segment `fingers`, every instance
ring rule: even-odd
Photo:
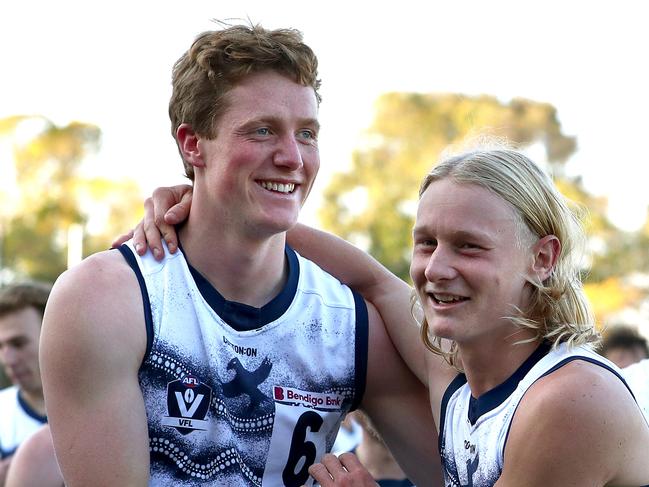
[[[134,230],[130,230],[129,232],[121,235],[116,238],[111,244],[111,248],[117,248],[123,244],[125,242],[133,237]]]
[[[376,487],[377,485],[373,478],[353,453],[346,453],[337,457],[331,454],[326,454],[322,459],[321,463],[314,464],[309,468],[309,472],[314,479],[323,487]]]
[[[166,224],[174,225],[186,220],[190,211],[193,193],[193,188],[189,185],[177,185],[168,189],[168,193],[159,192],[157,195],[155,191],[153,197],[156,216],[156,220],[162,215]]]
[[[155,221],[154,214],[154,204],[151,198],[146,198],[144,205],[145,208],[143,220],[136,228],[134,234],[134,244],[138,252],[141,256],[146,250],[146,245],[150,248],[156,260],[160,260],[164,254],[162,244],[162,234]]]

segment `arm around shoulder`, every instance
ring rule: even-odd
[[[90,257],[74,268],[64,273],[57,281],[50,296],[43,321],[40,355],[46,406],[55,447],[63,475],[68,486],[107,485],[139,486],[147,484],[149,463],[147,423],[143,400],[138,381],[138,370],[146,349],[146,336],[142,299],[135,275],[117,251],[107,251]]]

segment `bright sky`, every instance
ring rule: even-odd
[[[373,102],[382,91],[485,93],[507,100],[519,96],[556,105],[565,134],[578,136],[579,150],[567,167],[582,175],[590,191],[609,197],[612,218],[622,228],[635,229],[644,221],[649,198],[644,175],[649,162],[644,146],[649,108],[649,75],[646,68],[649,40],[644,1],[619,0],[615,2],[525,1],[469,1],[329,2],[193,1],[45,1],[25,0],[4,3],[0,17],[0,118],[16,114],[41,114],[62,125],[73,119],[97,124],[103,132],[101,155],[92,161],[92,172],[118,177],[128,175],[138,178],[146,192],[159,185],[182,183],[182,166],[168,128],[167,106],[170,93],[170,72],[173,62],[186,50],[198,33],[215,28],[210,19],[247,18],[268,27],[294,27],[304,32],[305,39],[319,57],[323,100],[320,116],[323,129],[320,139],[322,170],[302,220],[315,224],[311,217],[331,173],[346,168],[356,141],[371,119]]]

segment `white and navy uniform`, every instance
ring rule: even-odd
[[[289,268],[287,283],[278,296],[261,308],[228,301],[187,261],[181,249],[158,263],[149,253],[140,258],[129,243],[119,248],[137,275],[142,292],[148,340],[146,355],[140,370],[139,379],[147,411],[151,464],[150,486],[203,485],[236,486],[291,486],[312,485],[306,469],[331,449],[343,417],[360,403],[364,391],[367,366],[368,315],[364,301],[347,287],[287,246],[285,252]]]
[[[0,459],[13,455],[18,446],[26,439],[38,430],[41,426],[47,422],[47,418],[34,411],[24,400],[20,394],[19,386],[13,385],[0,391]]]
[[[474,487],[492,487],[501,475],[505,450],[513,416],[526,391],[539,379],[548,375],[573,360],[582,360],[596,364],[611,371],[615,375],[629,388],[614,364],[585,346],[569,348],[564,343],[553,349],[545,342],[522,364],[516,372],[503,383],[482,395],[477,399],[472,396],[464,374],[458,375],[448,387],[442,400],[439,442],[439,446],[444,471],[445,487],[469,486]]]

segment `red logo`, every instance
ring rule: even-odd
[[[275,386],[274,389],[274,395],[276,400],[283,400],[284,398],[284,393],[283,388]]]

